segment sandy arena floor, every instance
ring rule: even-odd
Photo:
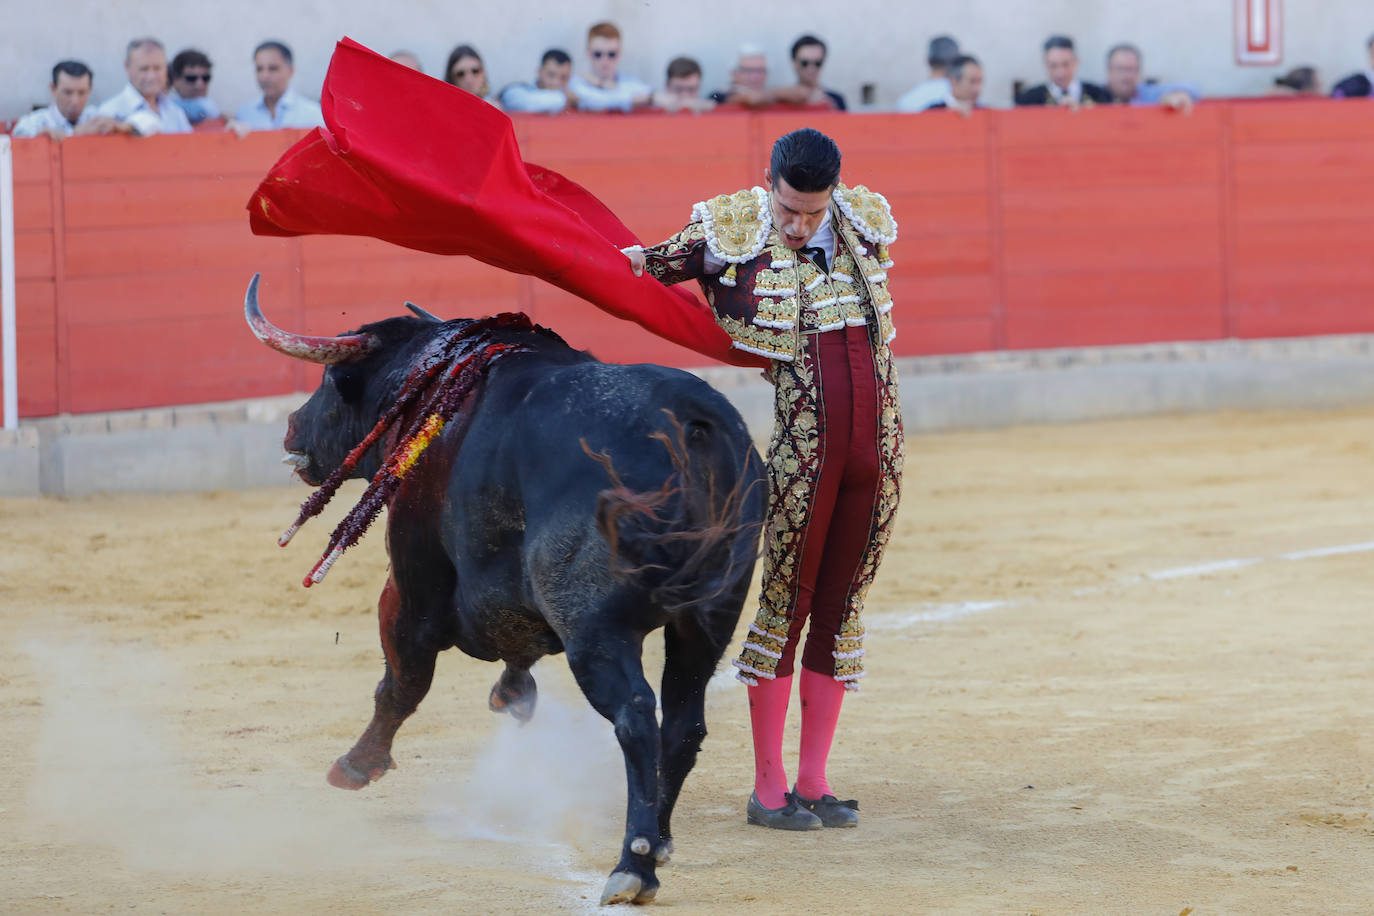
[[[839,792],[862,800],[861,829],[790,835],[745,826],[743,810],[752,772],[743,689],[722,675],[712,686],[707,745],[678,805],[676,852],[655,907],[672,914],[1053,913],[1370,913],[1374,901],[1374,410],[1331,413],[1214,415],[913,438],[900,528],[870,602],[870,678],[847,704],[830,773]],[[381,664],[373,603],[385,570],[380,530],[343,558],[321,587],[298,586],[355,487],[283,551],[273,543],[308,490],[297,488],[186,496],[0,501],[0,911],[11,913],[590,913],[618,849],[624,775],[610,729],[585,706],[558,657],[537,665],[542,705],[525,729],[485,710],[496,667],[446,652],[430,696],[396,741],[397,770],[361,794],[330,789],[323,775],[366,725]]]

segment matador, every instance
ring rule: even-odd
[[[754,789],[747,806],[747,822],[791,831],[857,825],[857,802],[837,800],[827,781],[826,768],[844,693],[856,689],[864,671],[862,608],[892,529],[902,475],[903,437],[897,381],[890,344],[895,335],[887,273],[897,226],[885,197],[860,185],[848,187],[839,182],[841,154],[831,138],[809,127],[776,140],[761,186],[696,203],[687,227],[657,247],[627,250],[635,272],[645,271],[665,285],[697,279],[721,327],[731,336],[733,347],[769,358],[767,376],[775,388],[775,420],[766,462],[769,490],[763,577],[758,613],[733,664],[748,688],[756,767]],[[782,760],[782,741],[800,632],[809,619],[798,680],[802,711],[798,780],[789,792]]]

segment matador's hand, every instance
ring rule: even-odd
[[[645,258],[642,247],[636,245],[625,248],[621,250],[629,260],[632,271],[636,277],[643,275],[645,264]]]

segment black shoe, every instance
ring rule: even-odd
[[[808,799],[800,795],[795,789],[787,796],[801,807],[817,816],[825,827],[856,827],[858,823],[858,802],[854,800],[838,800],[835,796],[827,794],[816,800]]]
[[[820,829],[824,826],[819,816],[798,806],[792,795],[786,794],[786,804],[780,808],[772,809],[763,806],[755,793],[751,793],[747,807],[747,823],[775,829],[801,831]]]

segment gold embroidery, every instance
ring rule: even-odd
[[[720,195],[694,205],[693,219],[702,222],[708,246],[716,256],[732,264],[750,261],[762,251],[771,226],[767,192],[757,187],[728,195]]]

